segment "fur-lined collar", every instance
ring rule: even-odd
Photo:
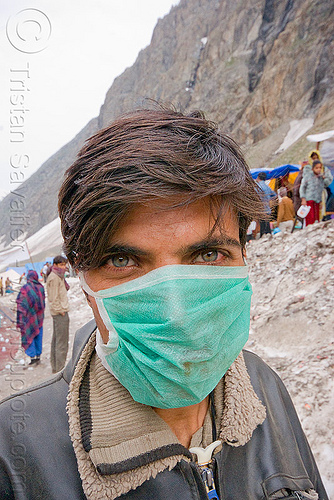
[[[166,469],[171,469],[182,460],[190,461],[192,456],[188,449],[181,445],[169,427],[151,408],[134,401],[129,393],[103,366],[94,352],[95,344],[94,332],[84,349],[77,365],[70,386],[67,409],[69,417],[70,433],[85,494],[89,500],[104,498],[112,500],[136,487]],[[252,388],[242,354],[241,353],[214,391],[214,403],[219,439],[232,446],[243,446],[250,438],[256,427],[265,420],[265,409]],[[205,418],[202,436],[202,445],[207,446],[211,440],[211,418]]]

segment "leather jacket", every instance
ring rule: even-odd
[[[77,332],[74,344],[72,358],[63,371],[47,381],[8,398],[0,404],[0,500],[77,500],[86,498],[78,471],[76,459],[69,433],[68,418],[66,412],[66,401],[69,383],[83,348],[95,327],[95,322],[91,321]],[[221,451],[215,455],[212,466],[216,489],[220,500],[251,500],[287,498],[313,499],[317,496],[308,496],[307,491],[315,490],[320,500],[328,500],[313,457],[290,398],[281,380],[265,363],[252,353],[245,351],[244,357],[254,390],[267,409],[267,416],[263,424],[256,428],[251,438],[244,446],[234,447],[224,443]],[[216,497],[208,495],[196,463],[183,460],[171,470],[166,470],[118,498],[126,500],[202,500]]]

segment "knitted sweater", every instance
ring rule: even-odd
[[[306,199],[306,201],[313,201],[319,204],[322,200],[322,193],[325,187],[329,186],[333,180],[333,177],[330,171],[327,167],[324,167],[324,174],[319,176],[315,175],[313,171],[308,171],[305,166],[303,177],[300,188],[300,197]]]

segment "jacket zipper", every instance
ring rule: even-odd
[[[191,448],[189,451],[197,456],[197,467],[198,467],[200,476],[204,484],[208,498],[210,500],[221,500],[218,495],[215,484],[214,478],[213,467],[214,459],[212,456],[214,449],[221,444],[221,441],[215,441],[206,448],[205,449],[198,447]]]
[[[220,499],[217,492],[215,484],[213,471],[210,465],[212,464],[209,465],[205,467],[199,467],[200,471],[201,478],[205,486],[206,490],[209,500],[220,500]]]

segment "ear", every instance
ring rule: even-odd
[[[242,256],[244,260],[248,258],[247,257],[246,247],[243,247],[242,252]]]

